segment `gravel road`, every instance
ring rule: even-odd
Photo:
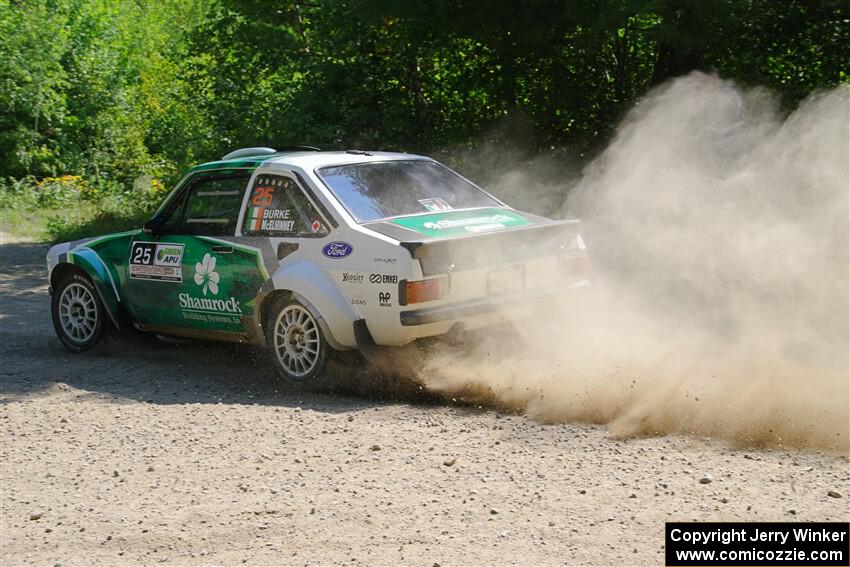
[[[271,366],[256,349],[188,342],[110,349],[91,355],[71,355],[62,349],[51,327],[43,261],[47,246],[5,238],[0,249],[0,468],[0,563],[4,565],[158,564],[187,565],[293,564],[528,565],[564,564],[613,565],[663,564],[663,522],[670,520],[849,520],[850,475],[847,457],[781,450],[735,449],[711,440],[674,436],[625,440],[609,439],[604,427],[579,424],[541,425],[525,417],[418,397],[384,402],[379,396],[303,395],[271,380]]]

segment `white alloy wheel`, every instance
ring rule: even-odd
[[[81,284],[74,282],[64,288],[59,299],[58,313],[61,326],[68,340],[81,345],[86,343],[92,339],[98,327],[98,320],[99,314],[96,300],[90,290]]]
[[[311,313],[303,306],[297,303],[290,303],[281,309],[275,320],[273,328],[273,350],[281,369],[290,380],[297,381],[303,381],[312,377],[319,368],[324,356],[323,352],[324,347],[317,322]]]
[[[107,324],[106,313],[92,281],[87,275],[75,270],[58,279],[51,301],[51,309],[53,325],[59,339],[65,348],[72,352],[77,353],[89,350],[101,342]]]

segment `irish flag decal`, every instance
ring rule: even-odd
[[[251,230],[256,232],[261,230],[264,208],[260,207],[252,207],[250,219]]]

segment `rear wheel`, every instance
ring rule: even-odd
[[[88,277],[79,273],[71,273],[61,280],[52,298],[52,315],[54,327],[59,338],[65,348],[72,352],[79,353],[90,349],[97,345],[103,338],[105,310],[98,296],[94,285]]]
[[[326,366],[329,347],[316,318],[306,307],[296,300],[290,299],[280,301],[272,311],[266,329],[267,344],[275,361],[278,374],[287,381],[300,386],[318,386]]]

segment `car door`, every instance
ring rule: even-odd
[[[128,302],[132,314],[145,328],[166,333],[175,331],[179,334],[240,333],[244,331],[243,318],[250,318],[253,314],[256,297],[267,276],[257,251],[240,245],[235,237],[240,210],[250,176],[248,171],[202,173],[192,177],[161,214],[165,222],[156,234],[139,234],[133,239],[128,260]]]

